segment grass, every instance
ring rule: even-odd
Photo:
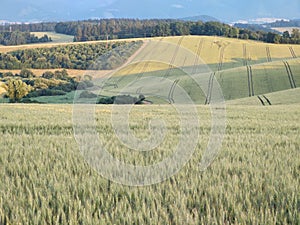
[[[72,104],[74,100],[74,93],[76,92],[72,91],[74,92],[70,92],[65,95],[57,96],[43,96],[32,98],[29,99],[33,100],[37,101],[41,103],[54,104]]]
[[[300,104],[300,88],[295,88],[297,89],[292,89],[265,94],[266,97],[268,98],[272,105],[287,105]],[[262,105],[257,96],[253,96],[255,97],[248,98],[244,98],[228,101],[227,104],[232,105]],[[265,104],[267,104],[266,100],[265,102],[264,100]],[[291,107],[293,106],[288,106]]]
[[[254,91],[254,95],[259,95],[291,89],[291,87],[285,66],[282,61],[277,61],[273,62],[254,65],[252,67],[253,76],[252,76]],[[215,76],[222,89],[225,100],[230,100],[248,97],[249,95],[248,87],[247,68],[244,67],[235,68],[216,72]],[[143,70],[145,63],[139,64],[133,64],[123,69],[110,79],[110,83],[119,85],[117,88],[112,86],[104,88],[104,95],[113,95],[120,92],[124,88],[131,82],[144,78],[152,76],[155,77],[163,77],[168,74],[168,70],[161,70],[150,72],[146,69]],[[199,88],[181,69],[177,68],[178,69],[172,69],[168,78],[173,81],[180,79],[179,85],[186,90],[197,104],[203,104],[205,98],[203,93],[199,93]],[[300,76],[299,65],[300,61],[297,59],[293,60],[288,60],[290,66],[297,86],[299,86]],[[165,64],[155,64],[161,67],[168,66]],[[148,82],[144,85],[150,87],[151,83]],[[139,72],[135,74],[130,74],[130,71]],[[132,94],[134,94],[136,90],[132,90]],[[166,89],[171,88],[166,86]]]
[[[227,129],[221,152],[213,164],[204,172],[200,172],[198,166],[203,152],[207,144],[210,131],[209,107],[198,107],[201,118],[201,137],[191,161],[176,175],[162,183],[146,187],[127,187],[108,181],[96,173],[83,159],[73,136],[72,119],[72,107],[67,105],[24,105],[8,104],[1,105],[0,126],[1,137],[0,172],[2,179],[0,186],[0,224],[7,224],[177,224],[299,224],[300,219],[299,210],[300,193],[299,186],[300,160],[299,149],[300,145],[299,130],[300,105],[264,107],[256,106],[228,106],[227,111]],[[130,115],[133,130],[140,138],[148,134],[145,121],[158,116],[165,121],[168,129],[166,137],[156,151],[145,154],[134,152],[131,155],[117,139],[111,127],[110,117],[112,108],[108,106],[96,106],[97,129],[102,140],[106,143],[110,153],[116,157],[129,163],[138,164],[150,163],[169,154],[178,139],[177,124],[177,115],[170,106],[144,106],[134,107]]]
[[[40,38],[42,37],[46,34],[47,36],[51,38],[53,43],[66,43],[73,42],[73,39],[74,37],[70,35],[66,35],[53,32],[31,32],[31,34],[33,34],[38,37]]]
[[[140,79],[150,77],[155,77],[162,78],[169,74],[167,78],[172,82],[179,79],[178,86],[182,87],[191,97],[196,104],[205,104],[205,96],[203,92],[195,82],[182,70],[178,68],[158,70],[150,72],[145,68],[146,62],[142,63],[132,64],[116,72],[105,84],[115,84],[118,86],[105,86],[100,93],[105,96],[113,96],[125,91],[128,94],[136,95],[137,88],[133,89],[127,86],[132,82],[139,82]],[[292,89],[291,88],[286,70],[282,61],[277,61],[275,62],[260,64],[252,66],[254,95],[260,95]],[[240,67],[216,72],[215,77],[221,86],[224,97],[226,101],[249,97],[247,71],[246,67]],[[40,97],[33,99],[41,102],[56,103],[73,103],[73,92],[65,96]],[[293,72],[293,76],[296,84],[299,88],[300,75],[299,66],[300,61],[298,59],[294,60],[288,60],[290,67]],[[155,90],[156,86],[164,85],[164,96],[167,98],[171,85],[162,82],[158,84],[156,81],[152,82],[148,80],[143,86]],[[156,63],[157,68],[166,68],[168,65],[161,63]],[[100,86],[104,84],[96,79],[93,81]],[[161,104],[162,102],[157,99],[153,99],[154,103]],[[180,97],[176,96],[175,101],[180,101]],[[151,99],[151,96],[144,93],[146,97]],[[97,77],[101,77],[103,73],[98,73]],[[135,74],[131,74],[131,71],[140,72]],[[82,73],[77,75],[85,75],[84,70]],[[206,87],[204,84],[204,89],[208,88],[208,82]],[[69,72],[69,74],[75,75],[76,73]],[[95,77],[92,70],[90,74]],[[95,94],[99,94],[96,90]],[[199,76],[197,79],[202,79]]]

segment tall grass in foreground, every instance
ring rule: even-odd
[[[248,107],[230,106],[228,110],[226,135],[220,155],[206,172],[200,172],[198,166],[209,137],[210,125],[209,107],[199,107],[201,123],[201,139],[190,162],[175,176],[160,184],[139,188],[122,186],[108,181],[97,174],[84,160],[81,156],[73,135],[71,106],[61,105],[0,105],[0,147],[0,224],[300,224],[300,198],[299,181],[300,167],[300,121],[300,106]],[[131,127],[137,135],[143,138],[148,132],[145,122],[152,116],[159,116],[165,119],[169,132],[161,148],[151,156],[131,154],[114,138],[110,122],[111,106],[97,106],[97,128],[102,139],[111,141],[106,143],[110,148],[111,154],[127,162],[144,165],[157,160],[160,156],[170,154],[171,145],[176,145],[178,132],[177,127],[178,118],[170,106],[139,106],[133,108]]]

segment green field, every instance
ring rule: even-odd
[[[0,224],[300,224],[299,209],[300,192],[299,188],[300,158],[299,119],[300,108],[299,104],[292,107],[282,106],[263,107],[257,106],[228,106],[227,111],[227,129],[221,152],[211,166],[204,172],[199,171],[199,162],[207,144],[210,130],[209,107],[198,107],[201,123],[201,137],[191,161],[176,175],[162,183],[146,187],[128,187],[113,183],[106,180],[89,167],[82,157],[73,135],[72,120],[72,107],[65,105],[14,105],[1,105],[0,143],[1,147],[0,162],[0,172],[2,179],[0,186]],[[166,137],[156,150],[147,154],[134,152],[132,153],[121,145],[112,130],[110,120],[112,107],[99,105],[96,109],[97,129],[100,137],[110,148],[110,153],[121,160],[129,163],[146,165],[169,154],[177,139],[179,134],[176,130],[178,118],[171,106],[135,106],[130,115],[131,127],[136,135],[141,138],[148,132],[144,121],[158,116],[165,121],[168,128]]]
[[[42,37],[46,34],[47,36],[51,38],[53,43],[66,43],[73,42],[73,39],[74,37],[70,35],[59,34],[54,32],[31,32],[31,33],[40,38],[41,37]]]
[[[300,88],[295,88],[297,89],[292,89],[266,94],[264,95],[268,98],[272,105],[285,105],[291,108],[293,104],[299,104],[300,94]],[[236,99],[238,100],[232,100],[227,102],[228,105],[262,105],[262,104],[256,95],[255,97]],[[263,96],[259,95],[263,100],[266,106],[267,105],[268,105],[267,101],[265,100]]]

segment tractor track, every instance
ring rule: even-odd
[[[283,61],[285,67],[287,72],[288,77],[291,87],[292,88],[296,88],[296,84],[294,78],[293,73],[288,62],[287,61]]]
[[[243,61],[243,65],[246,66],[248,65],[247,52],[247,48],[246,44],[243,44],[243,56],[244,60]]]
[[[267,59],[268,62],[272,62],[272,57],[271,56],[270,49],[267,45],[266,49]]]
[[[182,36],[179,40],[176,47],[175,51],[170,62],[169,67],[166,73],[163,77],[163,78],[167,78],[170,74],[174,64],[175,60],[177,56],[183,40],[184,38],[184,36]]]
[[[221,47],[219,58],[219,60],[218,69],[216,70],[221,71],[223,67],[224,56],[225,48],[226,47]]]
[[[254,91],[253,80],[253,75],[252,68],[251,66],[247,66],[248,83],[249,98],[250,97],[255,95]]]
[[[170,104],[175,103],[174,98],[174,91],[176,87],[177,83],[178,85],[179,79],[176,79],[173,83],[171,87],[168,95],[168,99]]]
[[[196,65],[198,64],[200,56],[203,46],[204,41],[202,38],[199,42],[196,56],[194,61],[194,65],[192,70],[192,74],[195,74],[197,72],[196,69],[197,68]]]
[[[257,97],[263,106],[265,106],[265,104],[263,100],[260,96],[257,96]]]
[[[149,59],[144,65],[140,74],[138,74],[135,80],[141,79],[141,78],[144,74],[149,65],[150,61],[149,63]],[[151,55],[154,49],[160,44],[163,39],[162,37],[161,39],[159,39],[153,48],[153,50],[151,50],[148,54],[144,55],[142,59],[139,61],[143,61],[147,56]],[[123,80],[126,76],[122,76],[121,78],[117,80],[117,84],[118,83]],[[134,68],[138,68],[137,67],[139,63],[136,63],[134,67]]]
[[[294,50],[292,46],[290,46],[289,49],[291,54],[293,58],[297,58],[297,55],[296,55]]]
[[[263,96],[263,97],[267,102],[269,105],[272,105],[270,100],[264,95]]]
[[[216,72],[213,73],[212,72],[209,78],[208,87],[208,89],[207,94],[205,102],[205,106],[206,105],[210,104],[212,95],[213,84],[214,78],[216,74]]]
[[[263,94],[261,98],[261,96],[257,96],[257,97],[263,106],[267,105],[265,104],[272,105],[270,100],[264,95]],[[266,104],[265,102],[266,100]]]

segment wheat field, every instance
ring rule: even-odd
[[[163,182],[151,186],[139,187],[128,187],[108,181],[91,168],[81,155],[73,134],[71,105],[43,105],[1,104],[0,143],[1,148],[0,161],[0,224],[271,224],[300,224],[300,194],[299,186],[300,162],[300,146],[299,129],[300,105],[263,107],[259,106],[227,106],[227,128],[220,154],[205,172],[199,171],[199,162],[208,142],[211,119],[208,106],[198,106],[201,137],[190,161],[183,167],[179,173]],[[109,147],[109,152],[117,158],[133,164],[148,164],[168,155],[172,146],[176,145],[180,131],[177,127],[178,117],[171,105],[134,106],[130,114],[130,127],[139,138],[143,138],[149,134],[146,121],[158,117],[165,120],[168,132],[162,144],[150,154],[136,153],[132,154],[120,142],[113,131],[110,122],[112,106],[99,106],[95,108],[97,129],[100,137]]]

